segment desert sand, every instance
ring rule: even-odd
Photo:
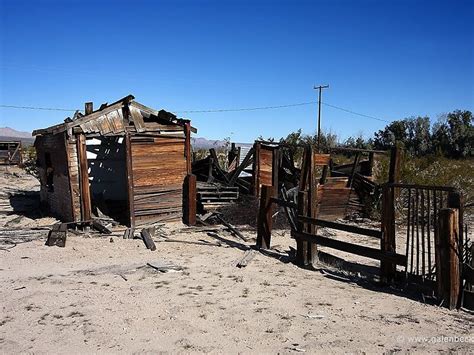
[[[256,254],[246,267],[239,268],[235,265],[255,242],[256,231],[251,227],[241,229],[250,241],[244,242],[223,229],[213,233],[201,232],[178,223],[169,223],[162,227],[163,233],[174,241],[156,237],[157,251],[148,251],[140,239],[123,239],[118,232],[112,236],[69,233],[65,248],[45,246],[47,231],[44,227],[56,222],[52,217],[26,216],[4,212],[0,217],[0,235],[2,239],[0,254],[0,353],[202,353],[286,353],[295,352],[318,353],[387,353],[411,351],[452,351],[466,354],[474,350],[473,315],[463,310],[455,311],[423,303],[422,299],[370,281],[321,262],[312,271],[293,265],[289,256],[289,247],[296,247],[287,230],[274,230],[272,243],[275,247],[272,252]],[[11,171],[0,176],[2,207],[6,209],[9,194],[16,190],[37,191],[39,186],[34,178],[20,171]],[[166,272],[157,271],[146,264],[162,264],[167,262],[183,268]],[[7,239],[24,242],[15,244],[4,244]]]

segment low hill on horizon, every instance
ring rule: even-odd
[[[0,127],[0,136],[4,137],[19,138],[28,138],[32,139],[33,138],[31,132],[21,131],[16,130],[10,127]]]
[[[225,147],[226,141],[222,140],[209,140],[203,137],[192,137],[191,140],[191,145],[195,148],[200,149],[221,148]],[[254,143],[240,143],[234,142],[239,146],[250,146]]]
[[[28,146],[32,145],[34,141],[34,137],[32,137],[31,132],[19,131],[14,129],[10,127],[0,127],[0,141],[16,141],[20,140],[21,141],[23,146]]]

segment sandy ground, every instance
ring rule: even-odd
[[[31,241],[19,244],[8,250],[0,250],[0,300],[0,352],[5,353],[136,353],[148,352],[275,353],[303,352],[312,353],[376,353],[412,350],[425,352],[438,350],[468,353],[474,350],[474,316],[464,311],[451,311],[424,303],[389,287],[384,287],[352,277],[341,277],[337,270],[322,264],[311,270],[302,269],[289,262],[288,248],[294,244],[287,231],[276,231],[272,240],[276,250],[272,255],[257,254],[247,267],[237,269],[235,265],[254,242],[245,243],[223,230],[209,236],[206,232],[187,231],[182,224],[168,224],[164,230],[169,237],[186,243],[156,239],[157,250],[153,252],[146,249],[141,239],[125,240],[117,236],[87,238],[69,233],[65,248],[44,246],[46,231],[39,231]],[[24,229],[23,223],[30,223],[29,228],[55,221],[48,217],[31,219],[3,214],[0,219],[0,237],[5,238],[15,225]],[[168,262],[181,266],[184,270],[162,273],[146,265]],[[20,173],[15,179],[28,189],[36,189],[34,181]],[[256,237],[253,228],[243,231],[248,238]],[[11,183],[10,177],[2,176],[0,184]],[[20,229],[15,238],[22,238]]]

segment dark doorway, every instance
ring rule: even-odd
[[[125,144],[123,137],[118,137],[105,137],[89,138],[86,140],[88,165],[89,169],[89,177],[91,196],[92,213],[98,217],[107,216],[120,223],[126,225],[129,223],[128,210],[128,203]]]

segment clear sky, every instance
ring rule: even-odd
[[[435,121],[439,114],[456,109],[474,109],[474,1],[437,0],[385,1],[366,0],[356,1],[212,1],[202,0],[148,1],[0,0],[0,35],[1,39],[0,76],[0,104],[25,106],[82,109],[85,101],[93,101],[97,106],[104,102],[112,102],[131,93],[140,102],[153,108],[174,111],[276,106],[317,100],[314,84],[330,84],[323,94],[323,102],[389,121],[415,115],[428,115]],[[259,136],[279,138],[299,128],[310,134],[316,129],[317,105],[307,105],[268,110],[210,113],[189,113],[180,115],[191,119],[200,136],[215,139],[230,137],[235,141],[248,142]],[[387,123],[358,116],[323,105],[323,128],[338,134],[341,138],[362,133],[368,137]],[[29,131],[61,122],[70,112],[0,108],[0,125]]]

